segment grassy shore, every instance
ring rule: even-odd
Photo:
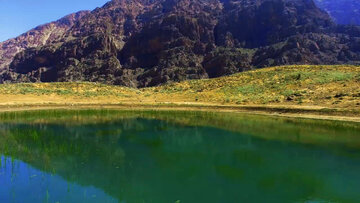
[[[193,109],[256,112],[290,114],[294,116],[309,115],[318,116],[351,117],[357,120],[360,116],[360,67],[354,66],[327,66],[286,66],[266,68],[213,79],[184,81],[184,82],[167,84],[162,86],[138,89],[94,83],[47,83],[25,84],[6,84],[0,85],[0,109],[5,110],[60,107],[79,106],[92,108],[101,106],[131,108]]]

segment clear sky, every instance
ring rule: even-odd
[[[0,41],[4,41],[17,36],[39,25],[53,21],[58,19],[66,15],[82,10],[92,10],[105,4],[108,0],[0,0]]]

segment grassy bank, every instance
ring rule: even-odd
[[[360,114],[360,67],[352,66],[282,66],[256,70],[213,79],[184,81],[184,82],[167,84],[162,86],[138,89],[93,83],[49,83],[27,84],[8,84],[0,85],[0,106],[7,107],[11,106],[34,105],[115,105],[121,104],[126,105],[154,106],[158,105],[171,107],[175,105],[179,107],[193,106],[227,106],[231,109],[240,107],[249,110],[263,110],[272,109],[276,111],[283,109],[295,109],[294,113],[311,113],[319,111],[342,115],[345,111],[352,116]]]

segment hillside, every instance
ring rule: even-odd
[[[107,85],[96,83],[54,83],[6,84],[0,85],[0,105],[33,105],[56,104],[60,105],[89,104],[116,104],[149,105],[159,104],[166,105],[176,104],[191,105],[231,105],[235,106],[258,105],[283,107],[332,108],[352,110],[360,110],[360,67],[352,66],[282,66],[256,70],[213,79],[194,80],[177,83],[172,83],[157,87],[137,89],[125,87]]]
[[[315,1],[320,8],[328,12],[333,18],[337,23],[346,25],[351,24],[356,25],[360,25],[360,1],[356,0],[315,0]]]
[[[19,53],[27,49],[36,47],[40,47],[45,45],[50,44],[60,39],[64,33],[70,29],[74,24],[74,22],[80,19],[90,11],[81,11],[76,13],[68,15],[56,21],[39,26],[17,37],[0,43],[0,73],[8,69],[15,56]]]
[[[337,26],[328,14],[317,7],[313,0],[155,0],[112,0],[103,6],[88,13],[73,22],[71,27],[65,30],[60,37],[48,43],[25,49],[16,55],[11,62],[1,63],[8,70],[0,76],[0,83],[29,82],[95,82],[132,87],[148,87],[171,82],[177,82],[192,79],[214,78],[239,72],[271,66],[301,64],[360,64],[360,27],[352,26]],[[8,48],[4,46],[0,52],[7,52]]]

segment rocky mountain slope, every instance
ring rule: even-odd
[[[136,87],[153,86],[172,81],[217,77],[251,69],[277,65],[294,64],[360,64],[360,28],[353,26],[339,26],[334,23],[327,13],[319,9],[312,0],[112,0],[101,8],[96,9],[77,20],[59,37],[44,45],[26,49],[15,56],[5,73],[1,77],[1,82],[43,82],[88,81]]]
[[[78,20],[90,11],[80,11],[80,12],[68,15],[61,19],[50,23],[39,26],[17,37],[0,43],[0,72],[8,68],[13,59],[16,54],[29,48],[43,46],[47,44],[50,44],[55,41],[61,38],[65,32],[73,26],[74,22]]]
[[[315,0],[316,4],[322,9],[328,12],[338,24],[347,24],[360,25],[360,1],[358,0]]]

